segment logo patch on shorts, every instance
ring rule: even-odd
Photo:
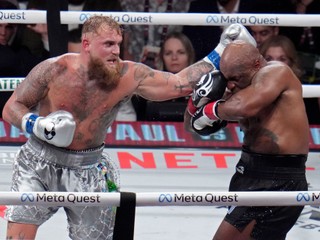
[[[243,166],[237,166],[236,169],[236,171],[242,174],[244,174],[244,170],[245,170]]]

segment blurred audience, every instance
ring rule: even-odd
[[[191,42],[189,38],[181,32],[170,32],[166,37],[160,50],[160,60],[163,66],[163,70],[173,73],[177,73],[188,66],[194,63],[195,59],[195,52]],[[187,105],[188,97],[178,98],[179,99],[170,100],[162,102],[157,102],[147,101],[146,115],[146,119],[150,121],[183,121],[184,112]]]
[[[129,60],[140,61],[148,58],[142,54],[146,53],[155,52],[159,53],[160,48],[168,32],[176,31],[178,32],[182,30],[182,26],[176,25],[128,25],[126,31],[130,40],[128,47],[125,51],[124,59]],[[150,0],[122,0],[121,3],[123,10],[129,12],[146,12],[171,13],[169,12],[183,13],[187,12],[189,8],[189,5],[192,0],[186,0],[182,2],[178,0],[158,0],[154,1]],[[154,64],[151,66],[155,66]]]
[[[297,49],[297,51],[311,53],[320,54],[320,27],[296,27],[290,29],[293,30],[287,33],[287,34],[294,43]],[[298,14],[320,14],[320,0],[291,0],[295,8],[295,12]]]
[[[183,27],[183,32],[191,41],[193,45],[196,50],[196,59],[197,61],[205,57],[208,53],[212,51],[213,46],[216,46],[219,41],[223,28],[219,26],[191,26],[187,25]],[[235,0],[210,0],[212,1],[204,0],[196,0],[190,3],[190,7],[188,11],[190,13],[232,13],[249,12],[247,8],[249,5],[245,4],[245,1]]]
[[[81,27],[79,27],[68,31],[68,52],[71,53],[79,53],[81,49],[81,31],[82,31]]]
[[[22,45],[20,35],[23,25],[7,23],[0,23],[0,78],[9,77],[25,77],[30,70],[39,62],[39,59],[33,55],[31,53],[28,48]],[[19,9],[18,1],[14,0],[0,0],[0,9],[11,10],[9,9],[15,10]],[[1,109],[0,117],[2,117],[2,109],[4,105],[11,95],[12,95],[13,91],[9,91],[3,92],[2,90],[0,100],[0,111]]]
[[[291,40],[286,36],[280,35],[271,37],[262,44],[260,50],[261,53],[267,61],[271,61],[275,60],[283,62],[289,66],[296,75],[300,80],[303,73],[303,69],[301,69],[300,61],[297,52],[296,48]],[[320,109],[318,104],[318,98],[304,98],[305,105],[306,107],[306,111],[308,116],[309,124],[320,124]]]
[[[129,60],[140,61],[156,69],[161,69],[174,73],[207,55],[218,42],[223,28],[219,26],[137,25],[125,25],[124,40],[121,58]],[[281,13],[320,14],[320,1],[314,0],[271,0],[267,1],[261,0],[186,0],[183,5],[179,0],[159,0],[155,1],[147,0],[142,1],[136,0],[110,0],[106,1],[96,0],[68,0],[70,11],[118,11],[141,12],[178,12],[201,13]],[[278,60],[287,63],[301,80],[305,83],[320,83],[320,70],[315,67],[320,61],[320,27],[285,27],[256,25],[248,27],[256,41],[261,52],[267,60]],[[22,25],[1,23],[0,28],[0,77],[23,77],[39,62],[50,56],[48,40],[47,24],[34,24]],[[158,103],[148,102],[148,111],[146,115],[146,100],[133,96],[134,108],[129,100],[128,114],[133,108],[135,117],[130,120],[163,120],[162,110],[151,106]],[[19,9],[19,5],[27,9],[33,9],[46,10],[46,0],[0,0],[0,9]],[[68,52],[79,52],[81,26],[74,24],[69,24]],[[316,109],[320,109],[320,98],[318,99],[306,99],[307,110],[309,115]],[[176,104],[176,113],[180,115],[179,104],[184,104],[185,98],[171,101],[164,102],[163,106],[170,104]],[[2,102],[4,102],[12,92],[2,93]],[[151,116],[149,109],[154,110]],[[126,120],[119,115],[120,120]]]
[[[133,24],[131,25],[126,25],[125,30],[123,54],[123,59],[141,62],[155,69],[162,69],[161,63],[159,60],[159,54],[160,48],[168,32],[174,32],[172,31],[182,32],[182,26],[176,25],[143,25]],[[158,0],[154,1],[150,0],[120,0],[123,11],[130,12],[149,12],[168,13],[172,12],[179,13],[184,13],[188,11],[191,0],[186,0],[182,2],[178,0]],[[141,97],[133,96],[132,100],[137,114],[137,120],[146,120],[146,106],[147,100]]]
[[[247,13],[259,13],[290,12],[294,11],[291,9],[287,9],[287,4],[289,0],[281,0],[283,1],[271,0],[267,1],[263,0],[200,0],[196,0],[191,2],[190,7],[188,13],[206,13],[214,15],[214,13],[230,14]],[[207,55],[208,53],[212,51],[212,46],[216,46],[218,44],[223,27],[215,26],[184,26],[183,31],[190,39],[193,45],[196,50],[196,61],[201,59]]]
[[[32,53],[42,60],[44,60],[50,57],[50,52],[48,38],[48,33],[47,24],[43,23],[39,23],[35,24],[28,24],[23,33],[23,37],[22,41],[24,45],[28,47]],[[28,0],[26,7],[29,10],[46,10],[46,1],[44,0]]]

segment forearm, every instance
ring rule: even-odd
[[[254,114],[250,114],[251,110],[246,108],[246,104],[240,101],[236,101],[238,100],[234,98],[231,98],[226,101],[222,102],[217,105],[215,109],[216,115],[219,119],[230,121],[239,121],[249,117],[253,115]]]
[[[13,103],[8,102],[5,106],[2,114],[5,121],[18,128],[21,129],[22,117],[30,110],[23,105],[18,103],[17,102]]]
[[[188,85],[192,88],[194,88],[195,85],[199,80],[202,76],[214,70],[214,66],[203,60],[201,60],[193,64],[176,74],[178,76],[183,80],[182,84],[184,85]]]

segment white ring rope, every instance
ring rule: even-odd
[[[0,78],[0,92],[13,91],[24,79],[25,78]],[[310,85],[302,85],[303,89],[303,97],[306,98],[315,98],[320,97],[320,85],[314,84]]]
[[[81,24],[92,15],[103,15],[110,16],[121,24],[128,25],[194,25],[203,26],[207,25],[214,26],[218,26],[229,25],[233,23],[239,23],[245,25],[263,25],[284,26],[307,27],[320,27],[320,14],[237,14],[202,13],[171,13],[141,12],[97,12],[75,11],[60,11],[61,24]],[[0,23],[20,23],[25,24],[46,23],[46,11],[42,10],[0,10]]]
[[[136,207],[157,206],[296,206],[307,205],[320,206],[320,192],[310,191],[300,192],[296,191],[290,192],[154,192],[136,193]],[[31,205],[54,206],[120,206],[120,193],[107,193],[53,192],[0,192],[0,205]]]

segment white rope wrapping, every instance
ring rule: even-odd
[[[295,191],[290,192],[154,192],[136,193],[136,207],[157,206],[292,206],[309,205],[320,206],[320,192],[312,191],[301,192]],[[55,192],[0,192],[0,205],[31,205],[54,206],[120,206],[120,193],[111,193]]]
[[[177,13],[127,12],[97,12],[75,11],[61,11],[60,17],[62,24],[81,24],[92,15],[104,15],[112,17],[121,24],[128,25],[193,25],[204,26],[208,25],[217,26],[229,25],[233,23],[239,23],[245,25],[263,25],[284,26],[307,27],[320,27],[320,14],[237,14],[200,13]],[[46,23],[46,11],[42,10],[0,10],[0,23],[20,23],[25,24],[42,23]]]
[[[0,78],[0,92],[11,91],[12,91],[25,79],[23,78]],[[306,98],[315,98],[320,97],[320,85],[312,84],[314,85],[303,85],[303,97]]]

